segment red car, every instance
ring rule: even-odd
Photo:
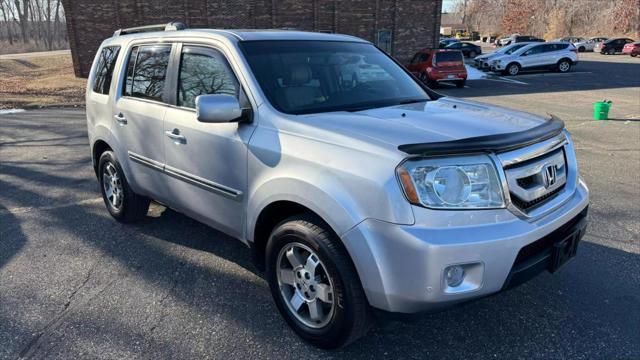
[[[437,85],[440,82],[454,82],[458,88],[464,87],[467,77],[467,72],[465,66],[462,52],[458,50],[438,49],[424,49],[416,53],[409,64],[406,65],[407,69],[428,85],[432,87]]]
[[[632,43],[626,44],[623,48],[622,52],[625,54],[629,54],[633,57],[640,55],[640,41]]]

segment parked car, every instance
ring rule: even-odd
[[[559,42],[568,42],[573,44],[578,42],[585,41],[585,39],[581,37],[577,37],[569,36],[570,37],[565,37],[554,40],[554,41]]]
[[[514,37],[521,35],[519,34],[513,34],[506,36],[499,39],[497,44],[500,46],[505,46],[510,44],[514,41],[512,41]]]
[[[453,43],[446,46],[445,49],[454,50],[458,50],[462,52],[465,57],[475,58],[475,56],[482,54],[482,50],[480,46],[467,42],[459,42],[457,43]]]
[[[634,40],[627,38],[613,38],[615,39],[610,39],[602,43],[595,46],[593,50],[602,54],[613,55],[622,52],[625,45],[634,42]]]
[[[444,48],[449,45],[452,44],[461,42],[459,41],[461,40],[454,38],[441,38],[439,42],[439,48]]]
[[[467,77],[467,72],[464,63],[462,52],[457,50],[443,49],[423,49],[414,55],[410,63],[406,65],[407,69],[424,83],[431,87],[435,87],[440,82],[452,82],[458,87],[464,87]]]
[[[429,89],[390,57],[367,41],[344,35],[292,31],[192,30],[175,24],[119,30],[99,46],[90,74],[85,98],[90,152],[106,208],[113,218],[123,223],[144,219],[152,199],[240,240],[250,248],[269,285],[277,310],[300,337],[317,347],[336,348],[357,340],[371,327],[373,309],[399,313],[426,311],[483,297],[515,286],[544,271],[555,272],[574,256],[586,228],[589,194],[579,173],[573,143],[561,119],[528,114],[486,104],[445,97]],[[360,68],[361,60],[386,76],[357,77],[357,83],[343,82],[339,74]],[[436,50],[436,63],[451,56],[461,63],[461,52]]]
[[[545,42],[545,40],[533,36],[529,36],[517,35],[518,36],[513,36],[506,39],[501,40],[501,46],[506,46],[514,43],[525,42]]]
[[[515,76],[523,70],[550,69],[556,70],[560,72],[569,72],[572,66],[578,63],[577,49],[572,44],[564,42],[550,42],[541,44],[537,43],[529,44],[510,54],[498,57],[491,62],[491,67],[493,71],[501,72],[507,75]]]
[[[575,42],[574,45],[578,50],[578,52],[581,52],[594,51],[594,47],[599,43],[600,43],[605,41],[609,39],[606,37],[592,37],[591,39]]]
[[[516,43],[501,48],[491,53],[484,54],[474,57],[474,64],[476,68],[484,70],[490,68],[491,61],[496,58],[503,55],[508,55],[525,46],[531,43]]]
[[[628,54],[633,57],[640,55],[640,40],[639,42],[629,43],[625,45],[622,52],[625,54]]]

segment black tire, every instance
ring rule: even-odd
[[[137,221],[145,217],[148,211],[150,203],[150,199],[139,195],[133,192],[128,183],[120,165],[115,155],[112,151],[106,151],[100,155],[98,170],[98,178],[104,202],[111,216],[117,220],[124,223]],[[105,185],[105,170],[110,164],[119,177],[122,194],[122,199],[118,206],[114,206],[111,201],[107,196]]]
[[[610,55],[615,55],[616,51],[614,50],[616,49],[610,48],[607,50],[607,54]]]
[[[638,55],[636,54],[631,53],[630,55],[631,57],[635,57]]]
[[[429,83],[429,79],[427,74],[425,72],[421,72],[423,73],[420,73],[419,78],[423,83],[427,84]]]
[[[561,73],[565,73],[570,71],[571,69],[572,64],[570,60],[566,59],[562,59],[557,63],[556,67],[556,70]]]
[[[520,72],[520,65],[516,63],[512,63],[508,65],[507,66],[503,72],[504,75],[515,76],[519,74]]]
[[[466,80],[458,80],[460,81],[456,81],[455,84],[457,88],[463,88],[465,86],[466,82]]]
[[[365,295],[353,263],[339,239],[322,220],[313,216],[300,215],[291,217],[278,224],[271,233],[266,249],[266,261],[267,277],[274,300],[279,311],[286,321],[299,336],[306,341],[318,347],[330,349],[344,346],[363,336],[370,328],[373,323],[372,312]],[[320,328],[313,328],[306,325],[293,314],[285,300],[278,282],[278,258],[282,248],[294,243],[300,243],[313,250],[317,255],[333,282],[333,298],[336,304],[333,312],[327,324]]]
[[[472,59],[476,57],[477,55],[478,54],[474,51],[470,51],[468,54],[468,57]]]
[[[585,52],[586,48],[585,50],[585,47],[581,46],[578,48],[578,52]]]

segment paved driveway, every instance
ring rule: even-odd
[[[104,208],[90,163],[83,111],[77,110],[38,110],[0,116],[0,358],[259,358],[263,359],[364,358],[640,358],[640,265],[639,230],[640,123],[571,121],[567,125],[574,130],[582,172],[593,190],[590,229],[576,259],[555,275],[544,274],[517,289],[435,314],[422,314],[407,322],[384,322],[352,346],[331,353],[304,345],[284,323],[273,304],[266,283],[251,264],[249,252],[241,243],[162,206],[154,205],[145,221],[135,225],[122,225],[111,219]]]

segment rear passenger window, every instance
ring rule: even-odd
[[[162,101],[167,69],[171,51],[171,45],[152,45],[150,46],[141,46],[133,49],[129,58],[125,86],[123,93],[127,96],[135,97],[159,101]]]
[[[108,94],[112,80],[112,77],[115,64],[120,48],[119,46],[111,46],[107,47],[104,47],[100,52],[97,62],[93,84],[92,88],[94,92],[102,94]]]
[[[207,94],[223,94],[238,97],[238,92],[239,86],[236,78],[223,55],[217,51],[209,48],[190,46],[184,46],[181,58],[178,85],[178,106],[190,108],[195,108],[195,100],[197,96]]]

